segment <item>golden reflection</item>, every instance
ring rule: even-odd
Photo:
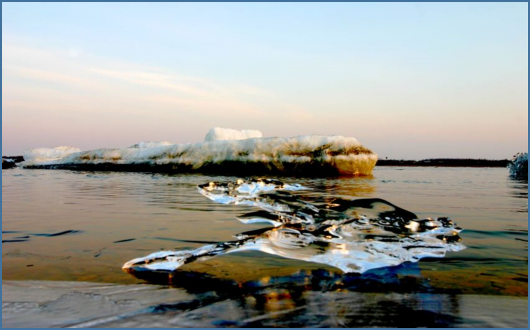
[[[370,175],[371,176],[355,177],[342,177],[335,179],[328,179],[322,182],[320,187],[327,192],[332,196],[337,197],[341,197],[345,198],[352,197],[374,197],[376,192],[376,182],[374,177]]]
[[[347,244],[334,244],[335,249],[332,250],[332,253],[337,254],[349,255],[349,251],[346,245]]]
[[[269,277],[264,277],[260,279],[259,282],[262,286],[265,286],[269,284],[271,278]]]
[[[271,291],[263,295],[264,300],[264,309],[268,312],[276,312],[294,309],[296,305],[289,291],[280,289],[278,290]],[[272,317],[278,317],[273,314]]]

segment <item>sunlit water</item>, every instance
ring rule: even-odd
[[[168,278],[148,278],[149,281],[168,282],[191,291],[206,290],[207,284],[267,287],[276,283],[293,283],[309,292],[338,289],[351,291],[416,293],[423,292],[527,296],[528,232],[528,182],[510,179],[505,168],[449,168],[377,167],[371,178],[303,178],[277,177],[284,182],[303,185],[312,189],[303,192],[305,198],[323,200],[337,198],[381,198],[424,218],[449,217],[464,230],[459,234],[466,249],[447,253],[444,258],[425,258],[416,263],[406,262],[399,266],[371,270],[362,274],[345,275],[340,269],[328,265],[289,259],[256,251],[229,254],[185,265]],[[2,274],[4,280],[58,280],[121,283],[146,283],[120,269],[125,262],[161,250],[192,250],[208,244],[233,241],[236,234],[267,227],[263,224],[245,224],[237,220],[237,216],[259,210],[254,206],[218,204],[200,194],[196,186],[212,181],[234,181],[236,177],[103,172],[82,172],[55,170],[25,170],[18,168],[2,171]]]

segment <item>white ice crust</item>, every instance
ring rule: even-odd
[[[59,146],[52,148],[38,148],[26,149],[23,154],[24,160],[27,161],[42,162],[59,159],[69,155],[75,153],[82,151],[78,148],[69,146]]]
[[[224,140],[240,140],[252,138],[260,138],[263,136],[261,132],[257,130],[239,130],[216,127],[209,130],[205,138],[205,142]]]
[[[167,141],[143,141],[130,147],[132,148],[147,149],[156,147],[172,145],[175,144]]]
[[[274,182],[268,182],[264,180],[254,180],[245,182],[244,180],[238,179],[233,187],[228,187],[220,189],[216,182],[211,182],[207,185],[199,187],[199,193],[215,202],[222,204],[237,204],[261,207],[265,209],[270,209],[279,211],[284,210],[289,211],[288,207],[284,205],[271,205],[264,203],[262,203],[258,197],[262,193],[276,191],[295,191],[306,190],[310,189],[299,184],[283,184],[279,185]],[[238,194],[236,195],[225,194],[228,189],[231,189]],[[253,223],[253,219],[248,219],[244,220],[240,219],[243,223]]]

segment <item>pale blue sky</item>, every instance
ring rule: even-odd
[[[216,126],[241,129],[259,129],[266,136],[287,136],[312,134],[353,136],[382,157],[412,159],[439,157],[509,158],[517,151],[528,151],[528,3],[213,3],[180,4],[170,3],[31,3],[2,3],[2,154],[21,154],[24,148],[70,145],[84,149],[127,146],[142,141],[201,142],[209,128]]]

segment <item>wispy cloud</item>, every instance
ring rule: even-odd
[[[223,126],[235,128],[251,128],[260,129],[264,122],[280,127],[302,120],[309,120],[308,114],[281,101],[271,92],[258,87],[244,84],[233,84],[195,76],[181,75],[163,68],[146,67],[137,64],[100,58],[84,51],[72,53],[71,49],[44,49],[21,45],[3,44],[2,64],[3,74],[3,127],[10,126],[4,133],[30,128],[35,140],[33,147],[44,143],[48,130],[72,132],[64,126],[69,123],[79,126],[81,132],[87,127],[97,127],[101,134],[107,136],[113,133],[100,131],[113,126],[101,125],[103,120],[119,123],[119,118],[128,118],[126,123],[130,131],[124,128],[123,134],[130,135],[129,139],[134,142],[140,138],[138,130],[146,121],[157,127],[152,118],[174,123],[179,131],[190,134],[189,129],[194,127],[200,133],[192,133],[191,140],[200,140],[210,126]],[[31,123],[24,118],[39,118],[39,124]],[[75,142],[63,142],[83,146]],[[179,140],[173,137],[166,140]]]
[[[161,102],[166,103],[170,100],[178,100],[181,105],[192,105],[195,110],[202,104],[209,107],[208,111],[215,112],[216,108],[224,110],[231,108],[239,113],[248,107],[250,113],[256,113],[257,108],[247,101],[249,95],[254,97],[261,95],[270,96],[270,93],[255,87],[237,85],[233,86],[198,77],[190,77],[168,73],[164,74],[162,69],[142,68],[135,64],[119,63],[114,65],[120,69],[107,69],[113,66],[112,61],[86,56],[81,60],[76,56],[56,50],[45,51],[28,47],[13,46],[4,44],[3,60],[2,65],[5,85],[9,86],[12,81],[23,80],[30,83],[34,86],[43,83],[53,83],[68,87],[63,93],[71,93],[73,88],[76,92],[97,91],[136,91],[134,95],[144,98],[156,103],[158,98],[162,95]],[[116,97],[123,97],[117,93]],[[61,91],[60,87],[55,89]]]
[[[13,77],[25,78],[31,80],[55,83],[67,84],[71,84],[78,85],[84,87],[99,87],[96,81],[75,75],[62,73],[56,71],[52,71],[32,68],[15,65],[7,65],[3,67],[3,70],[7,71],[7,74]]]
[[[204,88],[196,87],[188,83],[179,83],[177,78],[166,75],[148,72],[132,71],[116,71],[92,68],[89,71],[105,77],[110,77],[125,83],[136,84],[154,87],[162,90],[166,90],[196,96],[208,96],[211,92]]]

